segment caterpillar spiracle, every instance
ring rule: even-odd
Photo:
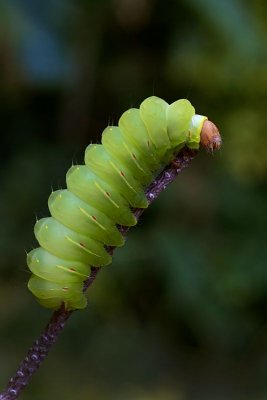
[[[204,116],[195,114],[195,109],[187,99],[181,99],[170,104],[153,95],[142,102],[139,109],[132,108],[123,113],[119,120],[118,126],[108,126],[103,130],[101,144],[90,144],[85,150],[85,165],[72,166],[68,171],[66,177],[67,189],[55,191],[49,196],[48,205],[51,216],[38,220],[33,230],[40,246],[27,254],[27,264],[32,273],[28,287],[42,305],[49,308],[58,308],[63,302],[67,310],[84,308],[87,302],[83,289],[84,281],[88,278],[92,266],[105,266],[111,263],[111,255],[106,251],[106,246],[123,246],[125,240],[116,226],[121,225],[129,227],[137,223],[131,208],[146,208],[148,203],[144,190],[184,146],[197,150],[200,142],[212,151],[220,146],[220,139],[216,136],[214,140],[211,131],[218,131],[215,125]]]

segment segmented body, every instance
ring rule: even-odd
[[[28,266],[32,273],[28,286],[44,307],[57,308],[64,302],[66,309],[84,308],[87,302],[83,289],[83,283],[90,274],[90,266],[106,266],[111,262],[111,258],[104,246],[123,246],[124,240],[116,225],[132,226],[136,224],[136,219],[131,211],[131,207],[146,208],[148,204],[144,191],[154,178],[172,159],[184,145],[196,149],[199,145],[201,130],[206,117],[196,114],[190,102],[184,99],[178,100],[170,105],[160,98],[152,96],[142,102],[139,109],[131,108],[121,116],[118,126],[107,126],[102,135],[102,144],[89,145],[85,152],[85,165],[72,166],[66,176],[67,189],[53,192],[48,201],[51,217],[41,219],[36,223],[34,231],[40,246],[29,253],[27,259]]]

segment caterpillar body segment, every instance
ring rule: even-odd
[[[136,220],[133,214],[130,210],[127,200],[111,185],[102,180],[96,175],[85,165],[71,167],[67,173],[66,179],[67,185],[67,189],[85,202],[91,205],[107,215],[106,216],[116,223],[127,226],[133,226],[136,224]]]
[[[121,246],[124,244],[124,240],[121,234],[118,230],[114,222],[107,217],[104,213],[91,206],[87,203],[80,199],[67,189],[63,190],[57,190],[51,194],[48,200],[48,206],[52,217],[74,231],[111,246]]]

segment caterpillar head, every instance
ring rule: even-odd
[[[216,125],[212,122],[208,120],[205,120],[203,124],[202,129],[200,135],[200,142],[203,147],[205,147],[208,152],[213,153],[213,151],[219,150],[221,146],[222,142],[220,134],[218,129]]]

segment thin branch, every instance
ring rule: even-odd
[[[28,384],[33,374],[39,367],[42,362],[47,356],[51,347],[56,341],[59,335],[73,311],[66,311],[62,305],[61,308],[54,312],[49,322],[44,331],[29,350],[27,354],[14,375],[10,380],[5,391],[0,394],[0,400],[13,400],[17,399],[21,392]],[[174,181],[176,177],[183,169],[187,167],[191,160],[196,156],[197,152],[186,148],[184,148],[171,163],[153,182],[146,190],[146,196],[150,205],[168,185]],[[90,276],[85,282],[84,287],[84,292],[88,289],[94,281],[101,267],[93,267]],[[145,210],[136,208],[132,211],[138,220]],[[129,227],[121,226],[118,228],[124,237],[128,233]],[[108,246],[107,251],[112,255],[116,247]]]

